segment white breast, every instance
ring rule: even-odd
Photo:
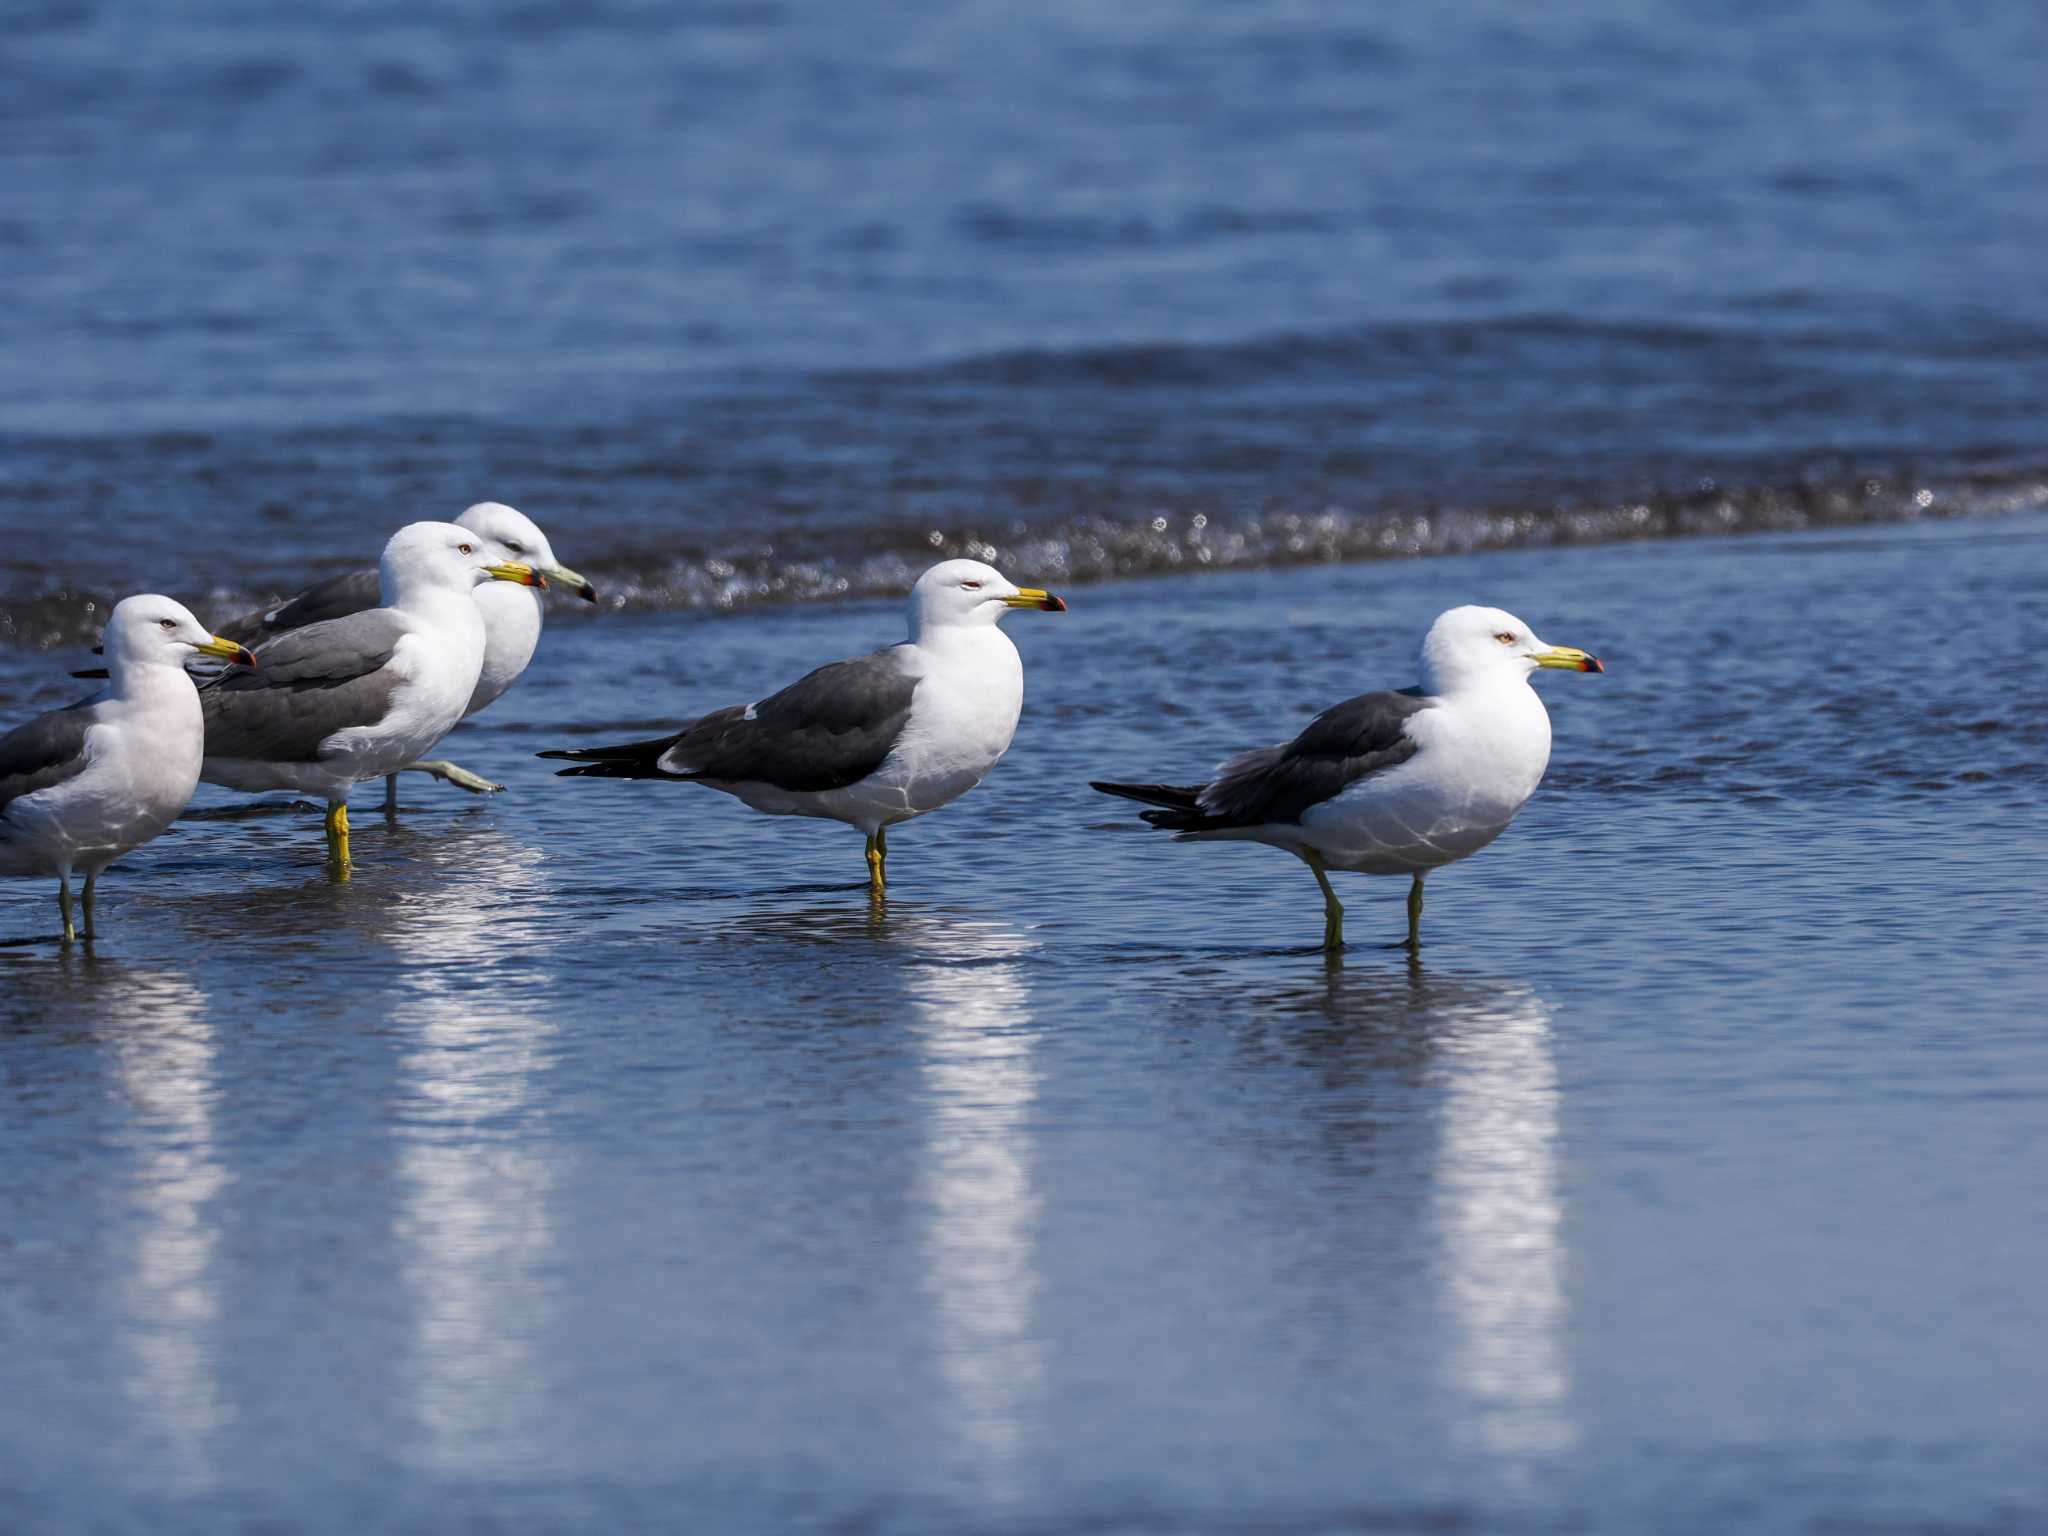
[[[544,616],[543,600],[538,590],[514,583],[491,580],[477,589],[473,597],[484,621],[485,643],[479,677],[464,714],[473,715],[500,697],[529,665],[542,631]]]
[[[1020,716],[1023,691],[1021,659],[1006,635],[992,626],[950,631],[913,649],[912,664],[922,669],[910,720],[891,754],[875,772],[858,784],[816,796],[801,812],[846,821],[867,830],[892,825],[935,810],[975,787],[1009,748]]]
[[[1011,745],[1020,715],[1023,693],[1022,662],[1012,642],[998,628],[990,627],[963,632],[944,646],[926,651],[926,672],[919,685],[912,717],[896,748],[876,777],[900,784],[914,815],[937,808],[979,783]]]
[[[1547,714],[1534,690],[1518,677],[1507,685],[1451,696],[1410,718],[1409,731],[1421,746],[1417,755],[1397,768],[1365,778],[1339,796],[1303,815],[1303,842],[1317,850],[1332,867],[1358,872],[1390,874],[1427,870],[1471,855],[1498,837],[1536,788],[1547,766],[1551,737]]]
[[[185,808],[196,788],[203,749],[203,724],[197,694],[190,680],[177,668],[153,668],[127,698],[106,698],[95,706],[98,719],[86,734],[87,768],[70,779],[10,803],[8,847],[0,855],[10,873],[44,873],[61,867],[95,873],[121,854],[161,834]]]
[[[399,642],[388,666],[398,683],[383,721],[338,731],[321,745],[322,768],[354,781],[392,773],[425,754],[462,719],[479,677],[485,643],[483,616],[466,594],[459,594],[411,616],[416,627]]]

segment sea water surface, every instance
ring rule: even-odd
[[[97,944],[0,946],[0,1321],[8,1343],[0,1522],[19,1529],[1161,1531],[2037,1531],[2048,1516],[2048,1032],[2041,1027],[2048,521],[2027,518],[1108,583],[1076,589],[1067,615],[1014,614],[1029,696],[1011,755],[964,801],[897,832],[887,903],[869,904],[857,835],[830,824],[764,819],[692,786],[559,780],[529,755],[723,703],[899,629],[896,605],[865,602],[559,626],[519,691],[450,739],[450,754],[510,785],[483,801],[419,780],[394,822],[359,807],[352,881],[325,877],[314,811],[186,821],[106,878]],[[1084,784],[1097,774],[1191,774],[1358,688],[1409,681],[1418,632],[1442,605],[1499,600],[1612,670],[1539,679],[1557,730],[1548,780],[1497,845],[1432,879],[1421,959],[1400,952],[1402,882],[1343,879],[1352,949],[1326,964],[1314,881],[1270,849],[1177,846]],[[8,707],[54,691],[44,661],[0,651]],[[0,914],[10,936],[48,931],[47,893],[11,883]]]
[[[558,601],[534,669],[446,750],[510,787],[483,801],[420,780],[390,823],[359,802],[351,882],[321,872],[317,815],[219,795],[106,877],[98,942],[63,952],[39,882],[1,887],[0,1001],[0,1529],[136,1531],[1613,1532],[2036,1532],[2048,1527],[2048,1046],[2038,1002],[2048,929],[2048,520],[2048,9],[1860,0],[1758,5],[940,2],[25,0],[0,32],[0,724],[73,698],[110,599],[162,589],[214,619],[370,560],[394,526],[489,498],[519,504],[606,594],[596,612]],[[1100,775],[1193,775],[1360,689],[1404,684],[1436,611],[1498,601],[1612,671],[1539,679],[1558,731],[1552,773],[1498,845],[1432,880],[1421,961],[1375,946],[1402,933],[1399,883],[1344,880],[1353,950],[1326,966],[1314,882],[1269,849],[1178,847],[1084,785]],[[1018,744],[984,787],[894,838],[890,898],[870,908],[857,838],[681,787],[558,781],[532,751],[654,731],[900,633],[899,596],[927,562],[961,552],[1068,593],[1070,614],[1012,616],[1030,681]]]
[[[1987,4],[1956,20],[1906,0],[1722,6],[1582,0],[1531,8],[1474,0],[1363,12],[1345,1],[1005,4],[987,0],[481,2],[31,0],[0,37],[0,641],[66,645],[94,634],[107,599],[147,586],[225,613],[369,560],[395,525],[494,498],[528,509],[572,566],[602,569],[610,602],[649,612],[900,592],[935,551],[990,553],[1062,579],[1974,513],[2041,504],[2048,479],[2048,92],[2048,9]]]

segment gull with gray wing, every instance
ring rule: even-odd
[[[887,828],[944,806],[978,784],[1011,745],[1024,696],[1021,658],[997,622],[1014,608],[1065,611],[1064,601],[1040,589],[1018,587],[991,566],[970,560],[952,560],[928,569],[911,590],[907,642],[819,668],[783,690],[757,702],[717,710],[659,739],[610,747],[542,752],[539,756],[580,762],[561,776],[691,781],[731,794],[759,813],[836,819],[864,831],[871,891],[884,889]]]
[[[545,605],[539,587],[488,582],[473,594],[484,620],[485,644],[483,662],[463,718],[475,715],[502,695],[523,672],[534,655],[543,626]],[[244,615],[223,626],[221,633],[251,646],[308,625],[375,609],[382,601],[379,571],[371,568],[330,578],[273,607]],[[531,565],[547,581],[594,603],[598,592],[587,579],[557,561],[545,533],[521,512],[503,503],[483,502],[467,508],[454,523],[478,535],[494,560]],[[445,760],[406,762],[399,771],[420,771],[476,793],[496,792],[501,786]],[[396,772],[386,779],[386,808],[396,806]]]
[[[93,937],[96,878],[114,859],[162,833],[189,802],[199,778],[204,734],[200,702],[183,663],[196,653],[247,665],[252,657],[239,643],[211,635],[183,605],[159,594],[126,597],[111,610],[105,634],[109,686],[77,704],[36,717],[0,736],[0,875],[56,876],[64,941],[75,940],[70,881],[73,872],[85,872],[82,900],[85,938]]]
[[[543,587],[545,580],[530,564],[500,560],[477,534],[456,524],[428,522],[404,527],[388,541],[379,568],[384,606],[291,629],[257,646],[258,671],[224,675],[200,691],[206,722],[204,781],[246,791],[292,789],[326,799],[329,859],[342,871],[350,864],[346,800],[354,783],[390,774],[418,760],[459,722],[477,686],[486,646],[483,617],[472,595],[477,586],[493,580]]]
[[[1498,836],[1537,787],[1547,766],[1551,737],[1548,715],[1528,679],[1540,668],[1602,673],[1602,662],[1582,650],[1546,645],[1519,619],[1500,609],[1467,605],[1439,615],[1422,645],[1423,685],[1401,691],[1366,693],[1327,709],[1291,742],[1246,752],[1223,763],[1208,782],[1186,785],[1093,782],[1095,790],[1149,804],[1141,819],[1186,841],[1255,841],[1279,847],[1303,859],[1315,874],[1325,901],[1324,950],[1342,949],[1342,913],[1327,871],[1410,875],[1407,947],[1418,950],[1425,874],[1476,852]]]

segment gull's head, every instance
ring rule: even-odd
[[[488,545],[495,561],[531,566],[551,583],[558,584],[587,601],[597,602],[596,589],[586,578],[558,563],[546,535],[525,515],[509,505],[485,501],[468,507],[456,520],[456,525],[473,532]]]
[[[387,543],[380,561],[380,582],[386,604],[400,604],[409,597],[431,592],[469,592],[487,580],[501,580],[545,588],[546,581],[530,562],[504,560],[481,535],[456,523],[420,522],[401,528]]]
[[[1424,685],[1429,692],[1441,694],[1502,681],[1521,681],[1540,668],[1604,673],[1604,665],[1595,657],[1579,649],[1546,645],[1522,619],[1502,609],[1480,606],[1464,606],[1442,613],[1433,624],[1422,646]]]
[[[214,636],[184,605],[159,594],[137,594],[121,600],[111,611],[103,640],[110,674],[117,674],[130,667],[157,664],[180,668],[190,656],[201,654],[245,665],[254,665],[252,654],[237,643]]]
[[[996,624],[1010,609],[1025,608],[1056,612],[1065,611],[1065,601],[1041,589],[1018,587],[993,567],[978,561],[960,559],[945,561],[927,570],[913,587],[909,603],[912,636],[933,628]]]

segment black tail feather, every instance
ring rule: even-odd
[[[1159,784],[1146,785],[1091,781],[1090,787],[1100,792],[1156,806],[1185,811],[1197,809],[1201,786],[1175,786]]]
[[[1155,808],[1140,813],[1142,820],[1157,828],[1176,831],[1195,830],[1207,825],[1213,820],[1199,806],[1199,797],[1204,786],[1144,785],[1091,781],[1091,787],[1100,792],[1136,801]]]
[[[581,776],[633,779],[687,777],[663,771],[658,760],[677,742],[678,736],[671,735],[659,739],[594,748],[543,751],[536,754],[539,758],[579,762],[582,766],[559,770],[558,776],[570,777]]]

